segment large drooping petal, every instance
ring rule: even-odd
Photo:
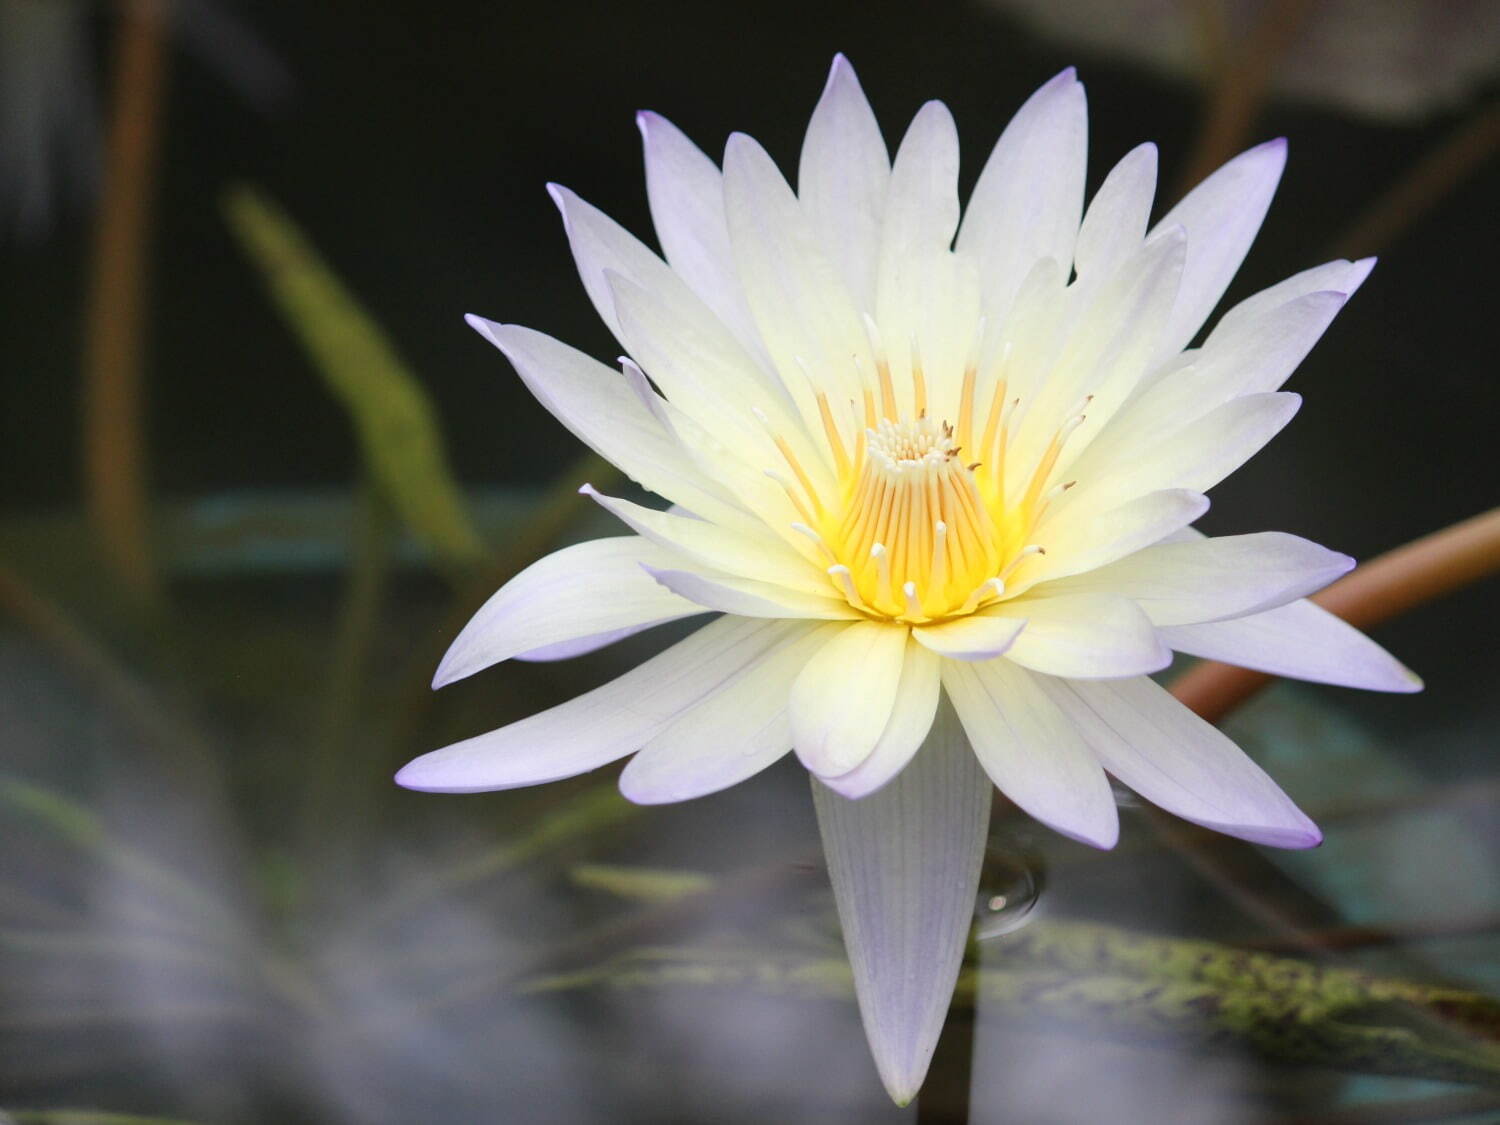
[[[1006,651],[1006,658],[1030,669],[1052,675],[1090,679],[1139,675],[1160,670],[1170,664],[1171,652],[1160,642],[1148,616],[1130,598],[1102,593],[1076,593],[1044,598],[1028,597],[1002,603],[984,614],[1027,622]]]
[[[769,621],[725,617],[708,624],[694,634],[613,681],[562,704],[496,730],[420,756],[397,773],[396,782],[408,788],[438,792],[476,792],[512,788],[560,779],[598,768],[633,751],[691,707],[728,686],[770,654],[815,627],[813,623]]]
[[[850,799],[863,798],[885,785],[904,768],[928,736],[939,703],[941,660],[935,653],[925,648],[913,638],[907,644],[900,678],[890,717],[875,747],[866,759],[848,773],[821,778],[828,787]]]
[[[1114,594],[1133,599],[1156,626],[1191,624],[1244,616],[1282,605],[1322,588],[1354,567],[1354,559],[1290,534],[1270,532],[1159,543],[1104,567],[1032,589],[1031,598],[1044,598],[1059,594],[1093,593]]]
[[[1084,198],[1087,146],[1087,110],[1085,94],[1073,68],[1069,68],[1038,89],[1009,122],[987,160],[970,199],[956,245],[980,263],[986,315],[997,322],[1004,319],[1028,271],[1039,260],[1050,258],[1065,266],[1072,261]]]
[[[1389,692],[1413,692],[1422,689],[1422,680],[1361,632],[1311,602],[1302,600],[1239,619],[1161,628],[1159,634],[1165,643],[1177,651],[1282,676],[1335,685]]]
[[[915,640],[935,653],[948,658],[973,661],[989,660],[1002,655],[1011,647],[1026,624],[1024,616],[997,616],[990,614],[971,614],[935,624],[914,628],[913,635]]]
[[[841,53],[835,57],[823,94],[811,119],[802,148],[798,177],[798,197],[829,258],[837,265],[856,303],[866,311],[874,308],[875,272],[891,164],[879,126],[849,62]]]
[[[730,331],[753,358],[761,353],[760,341],[735,272],[723,207],[722,177],[717,165],[671,122],[655,113],[643,112],[636,116],[643,143],[648,195],[653,224],[667,262]]]
[[[1319,831],[1271,779],[1230,740],[1147,677],[1084,683],[1041,678],[1042,689],[1066,712],[1110,774],[1156,805],[1195,823],[1265,845],[1294,848],[1315,846],[1322,839]]]
[[[467,321],[506,355],[535,397],[578,438],[621,469],[643,487],[719,524],[747,529],[756,527],[755,519],[704,474],[637,396],[624,376],[544,334],[515,325],[503,325],[472,316]]]
[[[636,535],[583,542],[552,553],[518,573],[481,607],[448,649],[435,674],[433,687],[443,686],[507,659],[563,644],[705,612],[704,608],[660,586],[642,569],[643,564],[666,568],[681,561],[676,555]]]
[[[1072,723],[1038,684],[1038,677],[1004,659],[981,663],[943,662],[942,681],[984,770],[1001,790],[1027,813],[1063,834],[1099,848],[1112,848],[1118,837],[1118,815],[1110,787],[1099,762]]]
[[[1188,234],[1188,255],[1179,296],[1169,327],[1160,341],[1159,357],[1165,358],[1179,352],[1196,334],[1232,280],[1262,224],[1286,162],[1286,140],[1278,138],[1240,154],[1207,177],[1161,219],[1155,230],[1164,230],[1179,224]]]
[[[814,801],[864,1025],[882,1082],[897,1104],[908,1104],[923,1081],[948,1009],[971,926],[990,814],[991,791],[950,706],[942,705],[926,739],[909,764],[887,786],[859,800],[846,799],[813,778]]]
[[[733,683],[687,711],[646,743],[626,766],[620,777],[620,790],[630,800],[644,804],[675,802],[715,792],[740,782],[771,765],[791,749],[792,739],[787,710],[791,685],[811,654],[828,641],[835,625],[807,631],[766,656]]]
[[[904,663],[908,630],[891,622],[866,621],[847,625],[814,654],[791,687],[790,712],[795,749],[806,768],[819,775],[834,776],[849,772],[869,757],[885,729],[892,712]]]

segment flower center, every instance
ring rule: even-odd
[[[877,359],[878,387],[865,386],[860,427],[850,452],[825,392],[816,397],[837,480],[835,502],[827,503],[785,440],[774,437],[796,480],[773,473],[806,521],[792,526],[815,542],[829,563],[827,574],[852,607],[867,615],[916,624],[965,615],[1004,596],[1006,579],[1024,558],[1045,551],[1029,539],[1054,496],[1072,484],[1050,485],[1063,446],[1084,417],[1071,410],[1034,464],[1014,465],[1011,435],[1019,400],[1007,400],[1003,371],[996,377],[987,410],[975,412],[976,362],[971,358],[963,375],[955,424],[937,421],[927,413],[927,387],[919,363],[912,366],[911,410],[903,410],[873,327],[870,334]]]
[[[912,420],[884,421],[865,431],[857,465],[850,464],[841,510],[829,513],[822,534],[842,569],[832,574],[852,604],[882,616],[922,621],[965,611],[966,605],[998,596],[1001,544],[992,516],[978,488],[973,471],[962,462],[952,426],[924,416]]]

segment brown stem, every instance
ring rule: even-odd
[[[113,114],[106,141],[105,167],[87,299],[83,380],[84,478],[89,515],[110,566],[138,600],[149,605],[160,592],[149,544],[142,425],[142,367],[144,310],[147,298],[147,242],[152,220],[152,195],[160,143],[160,112],[167,66],[164,38],[166,15],[164,0],[121,0],[113,64]]]
[[[1179,197],[1243,148],[1264,100],[1277,62],[1294,41],[1312,7],[1310,0],[1272,0],[1238,51],[1232,52],[1226,65],[1220,64],[1220,79],[1209,98],[1197,142],[1179,177],[1176,193]]]
[[[1355,259],[1375,253],[1388,245],[1478,167],[1500,147],[1500,99],[1475,113],[1400,176],[1379,198],[1365,208],[1334,244],[1331,257]]]
[[[1367,628],[1500,571],[1500,507],[1414,541],[1374,559],[1310,599],[1358,628]],[[1171,685],[1172,694],[1209,722],[1218,722],[1274,679],[1266,674],[1212,661],[1204,661],[1189,669]]]

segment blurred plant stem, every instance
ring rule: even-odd
[[[342,795],[340,768],[351,747],[362,710],[364,690],[390,572],[392,546],[396,529],[393,510],[369,471],[357,495],[348,581],[340,614],[306,774],[299,792],[302,808],[301,838],[309,855],[332,848],[357,846],[348,833],[339,831],[340,821],[329,814]]]
[[[90,1109],[40,1109],[32,1110],[18,1109],[9,1111],[8,1120],[18,1125],[196,1125],[186,1119],[112,1112]],[[5,1111],[0,1111],[0,1122],[7,1122]]]
[[[1387,246],[1500,148],[1500,99],[1480,108],[1419,160],[1360,213],[1333,245],[1331,256],[1352,259],[1368,256]]]
[[[1500,508],[1496,508],[1404,545],[1361,566],[1310,599],[1358,628],[1366,629],[1500,571]],[[1176,679],[1170,687],[1174,695],[1208,721],[1217,723],[1273,680],[1270,675],[1212,661],[1201,662]]]
[[[436,415],[421,381],[412,373],[379,326],[322,259],[305,236],[279,208],[251,187],[241,185],[227,192],[222,205],[229,228],[259,272],[273,300],[331,393],[350,415],[369,478],[378,485],[390,505],[428,550],[436,566],[458,587],[484,559],[484,549],[448,463]]]
[[[58,606],[28,585],[19,575],[0,564],[0,615],[9,616],[74,674],[91,686],[136,730],[145,744],[158,756],[177,781],[183,783],[185,791],[203,799],[205,808],[218,808],[222,799],[222,774],[213,748],[201,735],[156,698],[153,692],[99,643],[87,634]]]
[[[166,0],[119,0],[114,40],[112,110],[105,148],[105,162],[85,314],[83,373],[83,476],[89,515],[107,562],[132,598],[145,609],[155,607],[162,593],[151,547],[143,429],[144,336],[149,290],[149,246],[169,52],[165,48]]]
[[[1222,0],[1194,0],[1189,10],[1205,54],[1204,73],[1209,82],[1209,92],[1196,142],[1178,178],[1174,198],[1179,198],[1243,148],[1266,97],[1277,62],[1293,43],[1313,6],[1312,0],[1268,0],[1251,33],[1236,47],[1228,41]]]

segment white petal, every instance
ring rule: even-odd
[[[873,751],[861,764],[845,774],[821,778],[829,788],[849,799],[863,798],[883,787],[905,767],[928,736],[933,724],[940,697],[940,658],[913,640],[908,640],[900,679],[890,718]]]
[[[913,628],[913,636],[921,645],[942,656],[954,659],[973,661],[989,660],[1001,655],[1009,649],[1027,623],[1023,616],[1001,617],[978,614],[972,614],[933,625]]]
[[[1072,262],[1084,197],[1087,145],[1087,110],[1085,94],[1071,67],[1038,89],[1009,122],[983,168],[970,200],[958,238],[958,248],[975,256],[980,264],[986,315],[996,322],[1003,320],[1022,281],[1039,259],[1051,258],[1065,265]]]
[[[645,571],[664,587],[701,608],[749,617],[792,618],[814,618],[828,620],[856,620],[861,616],[842,598],[836,596],[830,584],[828,597],[820,597],[768,583],[726,575],[702,574],[679,570],[668,570],[646,566]]]
[[[1287,425],[1301,405],[1301,396],[1287,391],[1246,395],[1229,401],[1182,425],[1182,419],[1158,414],[1153,424],[1135,425],[1136,420],[1151,423],[1151,418],[1119,418],[1120,434],[1105,431],[1068,469],[1068,476],[1079,481],[1079,486],[1066,493],[1057,505],[1058,518],[1078,516],[1128,502],[1135,497],[1165,489],[1209,490],[1247,461]]]
[[[1134,600],[1156,626],[1192,624],[1254,614],[1306,596],[1351,570],[1355,560],[1296,536],[1271,532],[1157,544],[1107,566],[1031,590],[1031,596],[1043,598],[1057,594],[1089,592],[1120,595]]]
[[[723,208],[722,177],[718,167],[671,122],[657,114],[645,111],[636,116],[643,142],[648,195],[653,224],[667,262],[754,357],[761,351],[760,340],[737,279]]]
[[[639,534],[668,549],[687,556],[712,570],[741,576],[824,597],[831,595],[828,576],[771,535],[764,527],[753,533],[722,527],[710,521],[654,510],[622,499],[606,496],[586,484],[581,490]]]
[[[724,173],[726,215],[737,266],[751,311],[771,357],[813,433],[822,431],[816,403],[803,366],[817,373],[820,388],[827,391],[831,402],[859,401],[861,388],[855,361],[874,371],[863,323],[838,268],[828,258],[797,199],[766,152],[749,137],[735,133],[726,146]]]
[[[467,322],[505,354],[535,397],[585,444],[616,465],[641,486],[718,523],[746,528],[758,526],[753,517],[724,495],[715,482],[706,478],[691,458],[642,403],[622,374],[545,335],[516,325],[502,325],[470,315]]]
[[[1152,803],[1202,826],[1275,847],[1306,848],[1321,842],[1321,833],[1268,776],[1231,741],[1148,678],[1091,682],[1043,681],[1044,688],[1068,712],[1109,772]]]
[[[1080,283],[1091,284],[1105,280],[1138,251],[1145,236],[1156,185],[1158,158],[1156,146],[1148,142],[1132,150],[1109,173],[1091,201],[1082,221],[1074,254],[1074,266]]]
[[[911,248],[948,249],[951,245],[959,222],[958,178],[959,166],[959,140],[952,114],[941,101],[930,101],[921,107],[899,146],[892,171],[881,239],[883,259],[899,256]]]
[[[813,796],[864,1026],[882,1082],[897,1104],[909,1104],[923,1081],[947,1013],[972,922],[993,794],[949,706],[942,706],[927,739],[910,764],[884,789],[860,800],[845,799],[814,779]]]
[[[1219,326],[1204,345],[1194,367],[1198,378],[1212,380],[1225,399],[1238,395],[1278,390],[1296,369],[1347,301],[1347,294],[1335,290],[1309,293],[1235,321],[1228,332]]]
[[[812,657],[792,686],[790,712],[795,749],[807,769],[819,775],[844,775],[869,757],[890,719],[902,671],[908,630],[886,622],[863,621],[846,626]]]
[[[715,621],[617,679],[572,700],[496,730],[420,756],[397,773],[396,781],[407,788],[438,792],[474,792],[513,788],[566,778],[598,768],[633,751],[693,705],[729,685],[772,652],[806,632],[812,626],[799,622],[776,622],[726,617]]]
[[[1038,672],[1059,676],[1091,679],[1139,675],[1160,670],[1169,664],[1172,656],[1141,609],[1126,597],[1081,593],[1047,598],[1024,598],[1002,603],[993,613],[1025,620],[1027,625],[1004,655],[1007,659]]]
[[[1036,582],[1071,576],[1106,565],[1156,543],[1196,521],[1210,507],[1206,496],[1186,489],[1169,489],[1144,495],[1095,516],[1082,508],[1073,508],[1044,521],[1035,535],[1047,553],[1024,558],[1005,584],[1017,595]]]
[[[449,647],[434,676],[433,687],[441,687],[504,660],[539,649],[658,623],[702,612],[702,608],[654,583],[641,569],[643,563],[664,567],[680,562],[679,557],[637,536],[599,539],[567,547],[542,558],[510,579],[484,604]]]
[[[620,778],[620,791],[630,800],[644,805],[687,800],[729,787],[767,768],[791,749],[792,741],[787,711],[791,684],[812,653],[828,640],[834,625],[808,631],[765,657],[734,683],[691,709],[655,736],[628,762]]]
[[[856,303],[865,310],[874,308],[875,271],[891,163],[879,127],[852,67],[841,53],[835,57],[823,94],[810,122],[803,145],[798,176],[798,195],[809,221],[827,255],[837,265]]]
[[[513,659],[525,662],[545,663],[566,660],[598,650],[650,628],[662,622],[647,622],[641,624],[589,635],[545,645],[516,654]]]
[[[1164,642],[1177,651],[1291,678],[1378,691],[1411,692],[1421,690],[1423,681],[1377,644],[1340,619],[1308,601],[1302,600],[1254,615],[1226,621],[1164,628],[1158,631]]]
[[[1241,264],[1264,219],[1286,163],[1285,139],[1276,139],[1242,153],[1211,174],[1160,220],[1157,230],[1180,224],[1188,234],[1188,254],[1179,298],[1159,353],[1163,359],[1187,346],[1219,300]]]
[[[1099,848],[1112,848],[1118,837],[1118,819],[1113,795],[1101,766],[1074,726],[1038,685],[1038,678],[1004,659],[980,664],[944,662],[943,682],[985,771],[1006,796],[1032,816],[1069,837]]]
[[[1208,337],[1209,342],[1222,333],[1235,331],[1240,321],[1277,307],[1304,295],[1320,292],[1340,292],[1350,297],[1360,288],[1374,267],[1376,259],[1372,257],[1354,261],[1336,260],[1298,273],[1245,299],[1224,314]]]

